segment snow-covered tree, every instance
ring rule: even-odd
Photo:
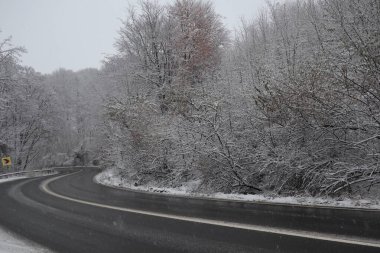
[[[49,117],[51,115],[50,100],[42,85],[43,77],[32,69],[28,67],[24,67],[19,64],[18,56],[26,50],[19,47],[12,47],[9,38],[4,40],[0,44],[0,124],[1,128],[0,135],[0,142],[8,148],[2,150],[3,155],[10,155],[13,160],[12,170],[25,170],[34,165],[39,165],[39,161],[43,155],[44,145],[48,137],[50,124]]]

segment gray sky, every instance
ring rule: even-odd
[[[28,52],[22,56],[22,63],[31,66],[37,71],[44,73],[49,73],[61,67],[68,69],[77,70],[89,67],[100,67],[103,57],[115,52],[113,45],[117,36],[117,32],[121,25],[120,18],[124,18],[129,4],[136,4],[139,0],[0,0],[0,40],[11,35],[13,44],[17,46],[24,46]],[[224,17],[224,21],[228,28],[232,29],[238,25],[242,16],[251,19],[266,6],[265,0],[212,0],[217,12]],[[160,2],[171,2],[174,0],[160,0]]]

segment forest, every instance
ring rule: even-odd
[[[59,69],[50,74],[42,74],[22,64],[20,59],[27,49],[13,45],[11,38],[0,38],[0,156],[9,155],[13,160],[12,172],[52,166],[94,165],[113,170],[115,175],[138,185],[150,185],[174,187],[190,181],[201,181],[196,191],[251,194],[266,193],[287,196],[351,196],[372,197],[379,193],[380,175],[380,0],[295,0],[268,4],[256,20],[244,19],[235,31],[228,30],[211,2],[200,0],[177,0],[167,5],[158,1],[142,0],[139,5],[130,8],[123,19],[115,45],[118,53],[104,58],[102,68],[77,71]],[[0,167],[0,174],[10,169]]]

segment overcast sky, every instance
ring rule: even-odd
[[[6,37],[12,36],[13,45],[24,46],[28,52],[21,57],[23,64],[31,66],[37,71],[44,73],[49,73],[61,67],[68,69],[77,70],[89,67],[99,68],[104,57],[115,52],[113,44],[117,36],[117,32],[121,25],[120,19],[125,17],[128,5],[136,4],[139,0],[0,0],[0,41]],[[212,0],[217,12],[224,17],[224,22],[230,30],[239,25],[241,17],[251,19],[259,13],[266,5],[265,0]],[[175,0],[160,0],[159,2],[171,2]]]

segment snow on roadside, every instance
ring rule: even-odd
[[[21,176],[17,176],[19,175],[12,176],[5,178],[0,178],[0,183],[2,183],[17,180],[27,178],[39,176],[47,176],[57,174],[57,172],[51,173],[47,173],[43,171],[42,172],[30,171],[32,173],[36,173],[33,175],[34,174],[27,176],[23,175]],[[60,167],[55,167],[58,168]],[[0,176],[2,175],[1,173]]]
[[[53,252],[51,251],[25,239],[22,239],[11,233],[1,227],[0,228],[0,253],[49,253]]]
[[[16,176],[12,177],[0,179],[0,183],[4,183],[5,182],[17,180],[22,179],[27,177],[25,176]]]
[[[340,198],[336,199],[327,197],[324,198],[320,197],[305,197],[301,196],[289,197],[275,196],[272,194],[265,194],[249,195],[237,194],[213,193],[209,194],[201,193],[196,193],[195,191],[201,182],[200,180],[187,182],[176,188],[163,188],[151,186],[136,186],[131,182],[121,179],[119,174],[116,170],[110,169],[111,170],[106,170],[96,176],[95,181],[101,184],[120,188],[151,192],[154,193],[160,193],[172,195],[198,197],[225,200],[232,200],[263,203],[284,204],[289,204],[309,206],[334,207],[356,208],[369,209],[380,209],[380,200],[358,199]]]

